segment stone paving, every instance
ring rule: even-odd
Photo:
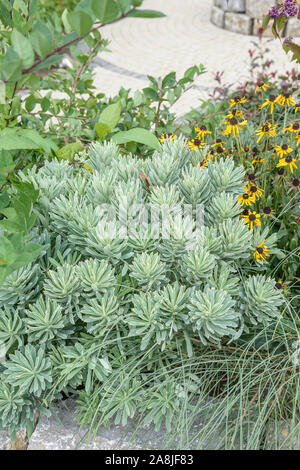
[[[158,77],[163,76],[173,70],[177,72],[178,77],[182,76],[185,70],[195,64],[204,64],[207,70],[206,74],[201,76],[197,81],[196,87],[191,90],[176,103],[173,109],[181,114],[193,107],[199,106],[199,99],[206,99],[215,85],[213,79],[216,72],[224,70],[224,82],[236,85],[249,77],[249,69],[248,50],[253,47],[252,41],[256,38],[220,29],[210,22],[211,8],[214,0],[144,0],[143,9],[156,9],[163,12],[168,16],[162,18],[154,19],[128,18],[112,25],[106,26],[102,31],[103,36],[111,41],[109,47],[112,52],[104,52],[100,54],[95,63],[96,68],[95,83],[97,90],[104,92],[109,95],[115,95],[121,86],[134,90],[146,87],[148,74]],[[281,72],[291,69],[297,65],[290,63],[288,56],[284,53],[278,40],[271,40],[269,45],[270,53],[276,64],[276,68]],[[265,37],[264,42],[269,40]]]

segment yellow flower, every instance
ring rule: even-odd
[[[265,158],[257,158],[259,159],[254,159],[250,162],[253,164],[257,163],[261,163],[265,161]]]
[[[266,83],[264,83],[257,85],[257,86],[255,90],[255,95],[259,89],[260,90],[266,91],[268,87],[269,89],[270,85]]]
[[[297,166],[295,162],[298,161],[291,156],[287,156],[287,157],[280,159],[278,165],[277,163],[277,167],[280,167],[289,166],[290,170],[293,174],[294,170],[294,168],[297,169]]]
[[[268,135],[269,137],[276,136],[276,131],[277,125],[273,125],[269,122],[266,122],[261,126],[262,127],[254,132],[258,135],[257,143],[261,140],[264,135]]]
[[[230,99],[230,107],[233,107],[239,104],[247,103],[245,102],[247,101],[245,97],[240,97],[236,96],[236,97]]]
[[[300,131],[295,137],[295,138],[297,141],[297,146],[299,146],[300,144]]]
[[[204,139],[207,134],[211,134],[211,132],[206,129],[208,128],[204,125],[203,125],[199,128],[195,128],[195,130],[197,133],[197,137],[202,140],[204,140]]]
[[[295,113],[297,113],[300,109],[300,103],[294,105],[295,107]]]
[[[241,205],[251,205],[255,202],[255,198],[252,196],[247,192],[246,193],[239,195],[237,201],[241,203],[243,204]]]
[[[247,125],[247,120],[241,121],[239,122],[236,118],[232,118],[227,121],[225,121],[226,126],[227,125],[226,129],[221,133],[224,135],[234,134],[233,135],[239,134],[240,127]]]
[[[278,96],[278,100],[277,101],[279,105],[284,106],[295,106],[296,104],[291,94],[287,93],[283,93]]]
[[[243,115],[242,111],[239,110],[235,108],[236,109],[234,109],[228,114],[226,116],[227,119],[231,119],[237,117],[243,117]]]
[[[163,133],[162,135],[161,133],[161,137],[158,139],[161,143],[162,142],[166,140],[173,140],[175,139],[175,135],[172,133]]]
[[[250,152],[250,150],[251,150],[249,146],[246,145],[245,147],[242,147],[242,151],[246,153]]]
[[[265,241],[264,239],[256,248],[256,252],[255,250],[254,255],[255,260],[259,263],[261,261],[259,260],[266,261],[266,257],[267,257],[271,256],[267,253],[270,251],[266,245],[265,244],[264,245]]]
[[[266,100],[260,107],[262,109],[267,106],[271,107],[270,108],[270,113],[273,114],[274,110],[274,106],[278,101],[279,96],[276,97],[275,95],[270,95]]]
[[[202,140],[195,138],[195,139],[188,141],[188,147],[192,150],[197,150],[203,148],[205,146],[205,142],[202,141]]]
[[[249,184],[245,187],[244,187],[249,195],[250,196],[254,198],[254,202],[260,198],[263,194],[264,190],[257,185],[253,183],[247,183]]]
[[[300,124],[298,123],[293,123],[291,124],[282,131],[283,132],[288,132],[286,131],[296,133],[300,132]]]
[[[249,223],[250,229],[253,229],[254,224],[258,226],[261,226],[260,215],[254,211],[249,211],[248,215],[242,215],[242,216],[244,219],[244,223],[247,224]]]
[[[284,145],[278,145],[275,149],[275,150],[277,154],[280,158],[283,158],[283,156],[292,152],[294,150],[286,144],[282,144]]]

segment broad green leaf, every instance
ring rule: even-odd
[[[4,25],[5,26],[10,26],[11,24],[11,19],[9,11],[3,3],[3,2],[0,1],[0,20]]]
[[[98,122],[101,123],[105,124],[110,128],[108,129],[113,130],[116,126],[120,119],[121,113],[121,106],[120,102],[118,102],[108,106],[104,109],[100,115],[99,120]]]
[[[3,61],[0,67],[0,74],[4,80],[8,81],[11,80],[16,80],[20,77],[22,68],[22,61],[12,45],[7,50]]]
[[[0,195],[0,210],[6,208],[9,204],[9,200],[10,202],[9,196],[7,192],[2,192]]]
[[[14,29],[12,33],[12,37],[11,38],[13,47],[21,59],[24,67],[27,68],[31,66],[33,64],[34,60],[34,53],[30,40],[24,36],[16,29]]]
[[[120,13],[120,10],[118,5],[116,1],[114,0],[92,0],[91,5],[91,7],[93,11],[97,18],[98,19],[103,23],[108,23],[112,21],[118,17]]]
[[[29,129],[11,128],[6,128],[0,135],[0,149],[9,150],[26,150],[36,150],[40,149],[44,151],[49,154],[53,150],[57,150],[57,146],[49,137],[48,139],[41,137],[37,131]]]
[[[118,144],[123,144],[129,142],[136,142],[144,144],[160,152],[161,148],[160,143],[154,134],[147,130],[142,128],[135,128],[125,131],[119,132],[112,137],[112,141]]]
[[[33,47],[36,52],[39,56],[39,57],[44,58],[52,50],[53,40],[52,34],[50,30],[44,22],[38,20],[34,27],[30,37]]]
[[[40,253],[43,247],[40,245],[35,243],[32,243],[25,245],[24,250],[22,253],[18,253],[17,257],[16,258],[14,264],[15,269],[17,269],[23,266],[24,265],[29,264],[35,260]]]
[[[172,72],[167,75],[166,75],[162,81],[162,88],[169,87],[173,86],[176,82],[176,73],[174,72]]]
[[[58,159],[67,160],[71,161],[74,155],[74,154],[84,150],[84,146],[79,142],[73,142],[75,143],[68,144],[55,152]]]
[[[82,10],[76,10],[68,14],[67,19],[72,28],[82,37],[86,35],[90,32],[91,29],[93,24],[93,20],[89,14]]]
[[[16,258],[16,256],[13,245],[12,244],[6,237],[2,236],[1,235],[0,242],[0,265],[3,266],[8,266],[13,263]]]
[[[94,127],[97,134],[100,140],[102,140],[105,135],[111,131],[110,127],[107,124],[98,122],[99,123],[96,123]]]
[[[167,16],[163,13],[159,11],[153,10],[134,10],[128,14],[129,17],[144,18],[157,18],[164,17]]]

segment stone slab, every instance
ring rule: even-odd
[[[225,13],[225,29],[234,32],[246,35],[252,35],[253,20],[245,14],[241,14],[228,12],[229,13]]]
[[[246,14],[252,18],[262,18],[264,14],[265,15],[267,14],[270,9],[276,2],[275,0],[246,0]]]
[[[215,5],[220,8],[227,12],[237,12],[244,13],[246,8],[246,0],[229,0],[228,2],[225,0],[216,0]]]
[[[213,6],[211,12],[211,22],[215,25],[220,28],[224,28],[225,22],[225,14],[223,10],[215,6]]]

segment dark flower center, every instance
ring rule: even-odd
[[[249,199],[249,195],[246,193],[244,194],[243,195],[243,199]]]
[[[223,150],[221,146],[218,146],[216,151],[218,152],[216,153],[220,153],[218,154],[223,153]]]
[[[288,149],[288,145],[287,144],[283,144],[281,148],[283,149],[281,150],[287,150]]]
[[[270,207],[266,206],[263,210],[264,213],[266,214],[270,214],[271,212],[271,211]]]
[[[283,175],[284,173],[284,168],[279,168],[277,172],[279,176],[280,175]]]
[[[292,182],[292,185],[296,187],[298,187],[300,184],[300,179],[296,178],[294,178]]]
[[[199,139],[194,139],[194,145],[199,146],[201,145],[201,140]]]
[[[247,216],[249,215],[249,210],[248,209],[244,209],[244,212],[243,210],[242,215]]]
[[[267,132],[271,129],[270,128],[269,124],[264,124],[262,127],[262,131],[265,132]]]
[[[220,139],[216,139],[216,143],[221,143],[223,141]]]
[[[298,123],[294,123],[296,124],[293,124],[293,128],[294,130],[298,130],[300,127],[300,125]]]
[[[289,156],[285,158],[286,163],[291,163],[293,159],[291,156]]]
[[[245,148],[244,146],[244,151],[247,152],[249,152],[250,149],[247,145]]]
[[[256,218],[255,214],[250,214],[249,218],[251,222],[252,221],[256,220]]]
[[[238,124],[238,122],[236,118],[231,118],[229,121],[232,126],[234,126]]]
[[[204,125],[203,124],[200,128],[201,130],[206,131],[207,129],[208,128]]]
[[[254,181],[256,179],[256,175],[254,174],[248,174],[248,177],[249,181]]]
[[[264,250],[262,247],[257,247],[257,251],[259,254],[263,254]]]
[[[282,289],[282,283],[278,282],[275,284],[275,288],[278,289]]]
[[[250,190],[252,193],[256,193],[258,189],[257,188],[256,186],[252,186],[251,185]]]
[[[274,95],[270,95],[269,100],[270,102],[274,102],[276,98]]]

